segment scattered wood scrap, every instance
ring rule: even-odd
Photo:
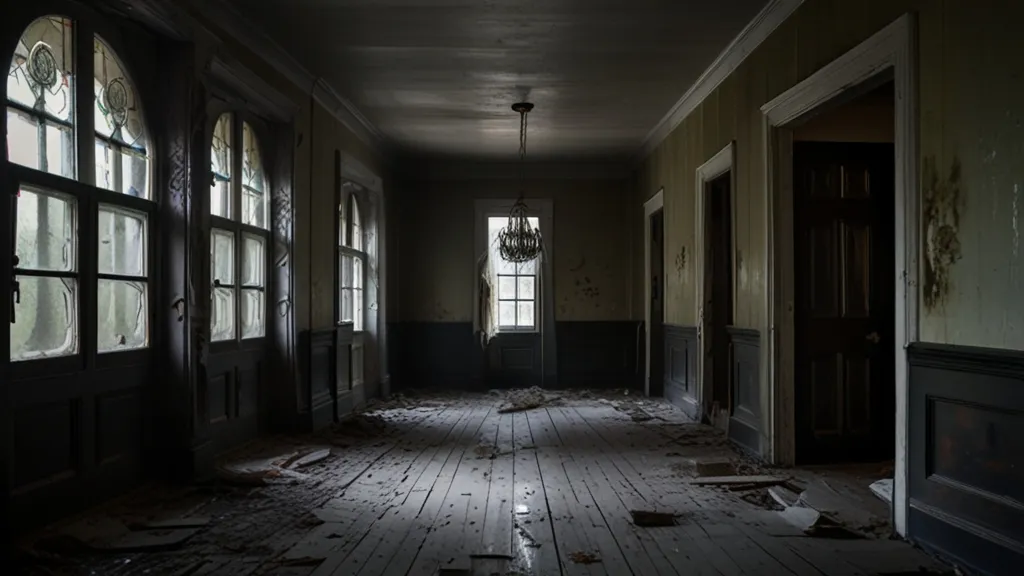
[[[752,488],[760,488],[785,484],[789,480],[785,477],[762,475],[756,475],[754,476],[724,476],[699,478],[692,481],[692,484],[700,486],[722,486],[726,487],[739,486],[743,486],[743,489]]]

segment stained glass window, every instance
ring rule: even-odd
[[[94,105],[96,186],[139,198],[149,198],[149,165],[143,120],[133,83],[128,78],[121,63],[107,43],[98,36],[94,38]]]

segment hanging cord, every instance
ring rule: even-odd
[[[525,192],[525,182],[526,178],[525,171],[525,164],[527,137],[528,116],[529,110],[524,107],[519,109],[521,117],[520,140],[520,148],[519,152],[520,158],[520,192],[519,199],[523,201]]]

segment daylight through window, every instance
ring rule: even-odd
[[[497,246],[498,234],[508,223],[508,217],[489,217],[488,222],[489,255],[493,263],[492,269],[497,290],[497,317],[499,330],[507,331],[520,330],[535,330],[537,325],[537,260],[519,264],[505,261],[501,257]],[[528,221],[531,226],[539,227],[539,219],[531,216]]]
[[[361,188],[354,183],[346,182],[342,184],[342,193],[338,208],[339,226],[338,252],[339,264],[339,320],[343,322],[352,322],[355,332],[364,331],[365,315],[365,288],[367,255],[365,251],[361,207],[356,194]]]
[[[248,122],[240,121],[235,113],[224,113],[215,121],[211,141],[211,186],[210,201],[211,341],[241,340],[264,337],[266,330],[266,266],[269,218],[267,195],[269,186],[255,129]]]
[[[109,44],[97,36],[92,37],[93,58],[77,58],[80,69],[74,71],[75,25],[69,18],[50,16],[35,20],[26,28],[13,53],[6,87],[7,157],[18,186],[13,218],[15,259],[10,355],[12,361],[36,360],[81,354],[81,330],[95,330],[88,352],[106,353],[143,348],[149,345],[149,226],[156,208],[150,189],[150,161],[143,117],[135,86]],[[78,137],[95,140],[95,166],[75,166]],[[82,278],[95,279],[88,292],[96,301],[96,316],[84,315],[80,299]],[[76,79],[93,77],[93,99],[76,100]]]

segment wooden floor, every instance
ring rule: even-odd
[[[325,443],[334,453],[327,460],[266,487],[197,489],[109,511],[110,516],[158,516],[157,508],[194,502],[188,513],[210,516],[210,524],[178,550],[76,559],[64,568],[104,574],[161,574],[195,576],[208,574],[341,575],[527,574],[532,575],[762,575],[831,576],[897,574],[937,565],[905,542],[885,539],[830,539],[809,537],[742,493],[695,485],[687,467],[691,458],[735,456],[721,435],[704,426],[688,423],[681,413],[661,403],[614,402],[580,396],[517,413],[499,413],[499,397],[451,397],[386,410],[322,436],[279,440],[277,446]],[[630,518],[633,510],[678,514],[677,526],[637,527]],[[498,555],[509,559],[499,568],[483,567],[488,558],[471,559],[472,555]]]

